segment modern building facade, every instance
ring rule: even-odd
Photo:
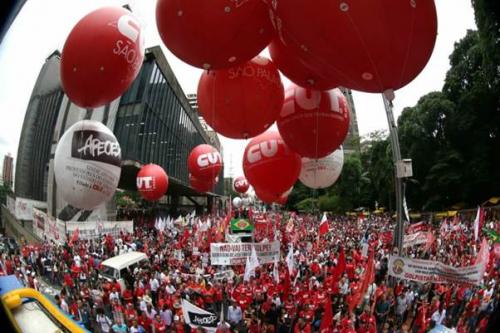
[[[48,57],[40,73],[27,110],[20,141],[16,174],[16,195],[37,200],[46,200],[48,204],[48,213],[63,220],[113,219],[116,209],[111,202],[92,211],[81,211],[68,205],[63,199],[55,181],[53,166],[53,157],[59,140],[65,131],[77,121],[87,119],[100,121],[112,130],[120,143],[122,151],[122,171],[119,189],[136,190],[136,174],[144,164],[153,163],[161,165],[169,176],[170,184],[165,203],[174,208],[186,200],[197,206],[210,205],[213,197],[223,194],[222,173],[213,193],[205,194],[198,193],[189,186],[189,175],[187,169],[187,158],[190,151],[198,144],[207,143],[221,149],[219,140],[215,141],[208,135],[199,121],[197,113],[193,111],[161,49],[159,46],[147,49],[143,66],[138,76],[129,89],[119,98],[105,106],[90,110],[81,108],[72,103],[62,90],[59,74],[60,54],[56,51]]]
[[[13,158],[10,153],[7,153],[9,154],[4,156],[3,167],[3,171],[2,176],[3,184],[9,187],[12,187],[13,183]]]

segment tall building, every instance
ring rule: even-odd
[[[3,184],[7,186],[12,187],[13,183],[13,158],[10,153],[7,153],[9,154],[4,156],[3,167],[3,171],[2,176]]]
[[[56,123],[64,96],[60,83],[60,53],[55,50],[46,60],[41,70],[33,89],[25,115],[20,138],[16,166],[15,191],[16,196],[34,200],[43,201],[47,200],[47,190],[48,164],[51,152],[51,146],[54,134]]]
[[[111,202],[92,211],[81,211],[67,204],[62,197],[54,177],[53,159],[58,142],[66,130],[79,120],[88,119],[100,121],[114,132],[122,148],[122,170],[119,189],[136,190],[136,174],[142,166],[148,163],[155,163],[161,165],[169,176],[170,183],[166,203],[175,208],[185,202],[184,198],[199,206],[210,205],[215,197],[223,194],[222,176],[213,193],[200,194],[190,187],[187,166],[187,156],[193,147],[202,143],[209,143],[221,150],[219,139],[214,142],[199,121],[197,113],[193,111],[159,46],[146,49],[144,64],[136,79],[123,95],[105,106],[89,110],[78,107],[69,100],[62,90],[59,74],[60,54],[56,51],[48,57],[40,72],[27,109],[20,140],[16,170],[16,194],[22,197],[38,200],[47,201],[49,214],[64,220],[112,219],[116,209]]]

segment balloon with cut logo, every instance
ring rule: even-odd
[[[156,19],[158,31],[165,45],[172,53],[185,62],[193,66],[204,69],[218,69],[231,67],[246,62],[260,53],[270,42],[274,33],[267,6],[262,0],[212,0],[208,1],[190,0],[158,0],[156,10]]]
[[[222,158],[220,154],[217,149],[210,145],[206,144],[202,144],[197,146],[193,149],[188,157],[188,170],[194,177],[205,180],[211,179],[212,180],[217,177],[221,170],[223,166]]]
[[[241,176],[236,178],[235,179],[233,183],[233,187],[236,192],[243,194],[247,192],[249,188],[249,184],[245,177]]]
[[[233,207],[238,208],[240,208],[242,206],[243,202],[241,198],[239,197],[234,197],[232,201]]]
[[[73,103],[84,108],[95,108],[109,103],[124,93],[129,87],[139,72],[144,58],[144,40],[141,25],[131,12],[121,7],[105,7],[96,10],[83,17],[74,27],[67,38],[61,54],[61,81],[63,89]]]
[[[138,174],[136,179],[137,183],[137,188],[140,193],[144,199],[151,201],[159,200],[167,191],[169,182],[167,174],[161,166],[154,164],[147,164],[141,168]]]
[[[119,182],[121,171],[121,151],[120,146],[112,131],[100,122],[89,120],[82,120],[71,126],[63,135],[59,141],[54,156],[54,173],[58,191],[66,202],[75,207],[81,209],[91,210],[111,199],[114,194]]]
[[[284,90],[278,70],[271,60],[259,56],[239,66],[221,70],[212,70],[203,72],[199,82],[197,95],[199,112],[207,123],[217,132],[227,137],[235,139],[245,139],[262,133],[272,125],[278,116],[283,104]]]
[[[309,0],[270,0],[273,20],[279,37],[287,46],[288,52],[301,59],[307,60],[316,73],[335,72],[340,86],[368,92],[382,92],[388,89],[396,90],[411,82],[423,69],[431,56],[437,36],[437,18],[434,0],[408,0],[404,1],[382,0],[347,1],[318,0],[313,3]]]
[[[312,159],[305,157],[302,158],[302,167],[299,179],[305,186],[314,189],[327,188],[331,186],[336,182],[340,175],[343,167],[344,159],[344,154],[342,146],[331,154],[325,157],[318,159]]]
[[[297,86],[291,86],[286,92],[285,101],[279,117],[277,121],[278,128],[281,135],[290,148],[303,157],[316,158],[320,158],[329,155],[341,145],[347,136],[350,120],[348,103],[345,97],[339,89],[335,89],[330,91],[318,91]]]
[[[248,144],[244,152],[243,163],[243,168],[245,176],[249,183],[257,190],[261,192],[267,192],[271,195],[275,196],[279,196],[290,188],[297,181],[300,171],[301,165],[300,156],[289,148],[277,131],[268,131],[252,139]]]
[[[328,68],[321,71],[317,70],[319,63],[314,66],[310,65],[314,63],[314,59],[301,59],[299,55],[295,53],[291,50],[278,39],[275,39],[268,47],[271,58],[281,72],[294,83],[302,87],[318,90],[329,90],[337,87],[339,82],[337,73]]]
[[[214,189],[215,185],[218,181],[218,177],[214,179],[206,179],[198,178],[190,174],[189,177],[190,184],[193,189],[200,193],[212,192]]]

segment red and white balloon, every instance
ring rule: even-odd
[[[168,177],[166,173],[163,168],[158,165],[154,164],[147,164],[141,168],[137,176],[136,180],[137,184],[137,188],[140,193],[144,199],[151,201],[159,200],[167,191],[169,183]]]
[[[343,167],[344,159],[344,155],[343,148],[341,147],[333,153],[320,159],[313,159],[302,157],[302,167],[299,179],[305,186],[314,189],[327,188],[331,186],[336,182],[340,175]]]
[[[369,92],[382,92],[388,89],[396,90],[411,82],[423,69],[431,56],[437,36],[437,18],[434,0],[408,0],[404,1],[382,0],[347,1],[315,0],[312,5],[311,0],[274,0],[270,2],[273,20],[279,39],[287,45],[287,51],[300,59],[309,60],[308,65],[315,73],[334,72],[341,86],[348,88]]]
[[[338,88],[330,91],[320,91],[304,88],[297,86],[291,86],[286,92],[285,101],[279,117],[277,121],[278,128],[281,135],[289,147],[303,157],[316,158],[320,158],[329,155],[341,145],[347,136],[350,121],[349,108],[346,98]]]
[[[156,20],[159,33],[164,43],[172,53],[185,62],[193,66],[205,69],[218,69],[232,67],[245,62],[259,54],[269,43],[273,37],[274,31],[268,12],[268,6],[261,0],[212,0],[208,1],[190,0],[158,0],[156,10]]]
[[[91,12],[80,20],[71,31],[64,45],[61,57],[61,80],[63,89],[73,103],[84,108],[95,108],[109,103],[124,93],[129,87],[139,72],[144,58],[144,39],[141,25],[131,12],[121,7],[105,7]]]
[[[197,146],[193,149],[188,157],[188,169],[190,174],[197,178],[201,180],[212,180],[216,178],[220,172],[223,166],[222,158],[220,154],[217,149],[210,145],[206,144],[202,144]]]
[[[58,191],[66,202],[77,208],[91,210],[111,199],[114,194],[119,182],[121,171],[121,149],[119,143],[111,130],[100,122],[89,120],[82,120],[71,126],[63,135],[59,141],[54,155],[54,173]]]
[[[249,184],[245,177],[240,176],[235,179],[233,183],[233,187],[236,192],[243,194],[247,192],[249,188],[250,185]]]
[[[284,101],[284,90],[278,70],[271,60],[258,56],[240,66],[222,70],[205,71],[200,78],[197,95],[199,111],[207,123],[217,132],[227,137],[235,139],[245,139],[262,133],[272,125],[278,116]]]
[[[259,197],[259,192],[266,192],[273,196],[279,196],[293,186],[298,178],[300,172],[301,166],[300,156],[289,148],[277,131],[268,131],[252,139],[247,146],[244,153],[243,162],[243,169],[247,180],[256,190]]]

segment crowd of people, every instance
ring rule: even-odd
[[[181,304],[183,299],[220,317],[217,332],[343,332],[388,332],[415,333],[428,332],[438,325],[454,328],[457,332],[485,332],[489,321],[496,310],[500,296],[498,282],[500,261],[493,251],[493,242],[489,242],[490,258],[481,285],[416,283],[406,280],[392,280],[388,273],[388,259],[393,250],[390,237],[395,222],[387,215],[374,215],[367,218],[330,216],[329,231],[324,234],[318,232],[319,217],[285,212],[272,212],[258,217],[265,227],[256,229],[255,242],[280,240],[282,260],[278,263],[260,265],[249,279],[244,278],[245,266],[220,267],[210,265],[209,253],[210,243],[223,241],[227,228],[226,217],[205,216],[173,220],[160,231],[153,224],[136,226],[133,234],[122,233],[118,236],[104,235],[99,239],[88,240],[78,239],[62,245],[47,241],[37,245],[23,243],[18,254],[6,251],[0,257],[0,273],[15,274],[28,287],[39,289],[42,282],[62,289],[54,298],[60,308],[93,332],[204,332],[203,327],[191,327],[185,323]],[[434,236],[434,242],[405,248],[406,257],[435,260],[455,267],[473,265],[481,242],[474,240],[471,219],[457,217],[449,220],[422,223]],[[150,261],[125,275],[125,288],[116,280],[111,281],[100,278],[98,273],[103,260],[132,250],[146,253]],[[374,263],[373,279],[359,301],[354,301],[371,259]],[[485,226],[498,231],[499,221],[490,217]],[[222,270],[231,270],[231,275],[216,275]],[[290,251],[294,262],[290,268]],[[368,248],[369,256],[363,248]]]

